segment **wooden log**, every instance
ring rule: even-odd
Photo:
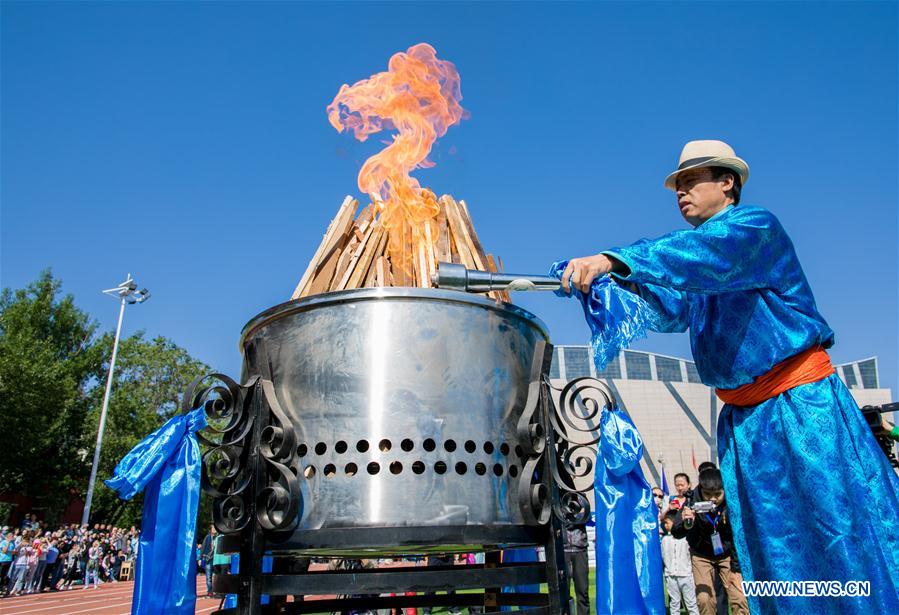
[[[417,285],[415,271],[415,253],[413,244],[414,240],[413,230],[410,224],[403,222],[403,255],[402,259],[398,264],[402,281],[399,283],[404,286],[413,287]]]
[[[358,203],[353,197],[347,196],[344,200],[337,214],[329,225],[317,250],[307,267],[300,281],[291,295],[291,299],[295,299],[310,293],[304,293],[324,258],[329,255],[346,234],[352,223]]]
[[[416,272],[416,278],[417,286],[424,288],[430,288],[429,268],[427,262],[425,239],[420,233],[416,238],[417,265]]]
[[[449,262],[457,264],[464,264],[460,254],[455,240],[451,232],[450,233],[450,257]]]
[[[387,279],[387,261],[385,256],[382,255],[377,258],[375,267],[376,277],[375,285],[378,287],[385,287]]]
[[[429,221],[424,224],[425,234],[425,254],[427,265],[427,283],[425,288],[430,288],[432,285],[432,277],[436,270],[435,246],[431,231],[432,225],[430,221]]]
[[[450,231],[447,223],[446,210],[445,205],[439,201],[440,209],[436,222],[437,226],[437,236],[435,252],[437,260],[441,262],[448,262],[452,257],[450,247],[450,240],[451,242]]]
[[[509,292],[507,291],[498,291],[495,293],[490,293],[493,298],[508,302],[511,302]],[[498,272],[496,261],[491,253],[486,256],[488,264],[488,270],[495,273]]]
[[[468,268],[473,268],[484,270],[484,266],[479,266],[475,260],[468,243],[465,238],[465,233],[463,225],[454,201],[447,196],[443,197],[446,208],[448,224],[452,233],[452,238],[459,256],[459,261],[453,262],[460,262]]]
[[[448,198],[447,201],[449,214],[455,221],[457,227],[452,229],[461,248],[463,244],[469,255],[474,268],[483,271],[487,270],[485,260],[478,251],[469,231],[468,218],[464,211],[452,198]]]
[[[373,231],[368,240],[367,245],[360,258],[356,261],[353,273],[345,287],[350,289],[362,287],[375,254],[379,248],[383,248],[382,240],[386,238],[386,233],[384,228],[376,222],[373,226]]]
[[[487,267],[488,264],[485,252],[480,242],[464,201],[460,201],[460,212],[462,215],[462,221],[465,226],[468,238],[470,239],[474,252],[483,265]]]
[[[358,261],[361,257],[365,250],[377,225],[372,225],[367,231],[363,239],[353,252],[343,276],[339,282],[332,290],[343,290],[348,288],[348,282],[353,275]]]
[[[502,270],[501,260],[485,253],[472,221],[466,203],[445,195],[437,201],[438,209],[434,218],[415,225],[395,218],[389,229],[384,223],[382,204],[374,201],[356,214],[359,203],[348,197],[330,224],[292,297],[363,287],[402,286],[429,288],[438,262],[454,262],[471,269],[496,272]],[[508,301],[508,292],[495,291],[489,296]]]
[[[343,279],[353,255],[364,237],[364,235],[358,237],[354,236],[342,252],[336,268],[334,276],[331,281],[328,290],[333,291],[338,290],[340,283]]]

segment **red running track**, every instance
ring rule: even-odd
[[[95,589],[84,589],[80,586],[65,591],[0,598],[0,615],[130,615],[133,581],[113,583],[105,583]],[[204,576],[197,576],[197,590],[198,596],[196,614],[208,614],[217,609],[220,603],[220,599],[208,599],[204,597],[206,589]]]

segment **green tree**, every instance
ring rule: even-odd
[[[101,355],[92,344],[96,325],[85,312],[77,308],[71,295],[59,297],[61,283],[46,269],[35,282],[20,290],[4,289],[0,295],[0,423],[3,427],[4,444],[0,449],[0,492],[9,491],[39,497],[52,515],[68,502],[68,487],[76,485],[82,479],[81,452],[83,423],[91,403],[87,393],[96,381],[101,364]]]
[[[85,496],[113,343],[113,333],[96,336],[97,325],[87,313],[77,308],[71,295],[60,297],[61,282],[45,270],[35,282],[20,290],[4,289],[0,296],[0,423],[4,428],[4,446],[0,447],[0,492],[14,492],[38,498],[52,522],[69,501],[71,492]],[[92,522],[128,525],[140,523],[142,497],[125,503],[101,482],[110,477],[118,461],[136,444],[179,411],[180,396],[194,377],[212,370],[164,336],[148,340],[141,331],[120,341],[91,516]]]
[[[140,332],[120,341],[116,366],[91,514],[91,522],[107,522],[124,526],[136,524],[140,520],[142,497],[136,497],[130,502],[122,501],[100,481],[111,476],[116,465],[138,442],[155,430],[164,422],[179,412],[181,396],[194,378],[210,371],[208,366],[192,357],[186,350],[161,336],[148,341]],[[103,387],[96,387],[92,392],[93,409],[87,416],[84,445],[92,451],[95,444],[103,393]],[[105,374],[110,359],[113,339],[112,334],[105,334],[96,344],[104,349],[103,368]]]

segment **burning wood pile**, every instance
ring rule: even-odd
[[[432,191],[422,188],[410,174],[413,169],[434,166],[427,158],[436,139],[463,118],[459,75],[452,63],[437,59],[435,50],[427,44],[419,44],[390,58],[387,70],[351,86],[343,85],[328,109],[329,121],[339,131],[351,131],[362,142],[372,133],[393,129],[397,131],[389,145],[364,163],[358,177],[359,188],[371,197],[371,203],[358,212],[358,201],[348,196],[329,226],[320,245],[293,294],[294,299],[326,292],[368,287],[400,286],[429,288],[438,262],[452,262],[474,269],[497,272],[502,268],[501,260],[485,253],[474,229],[466,203],[445,195],[438,199]],[[489,293],[496,299],[509,300],[507,292]]]

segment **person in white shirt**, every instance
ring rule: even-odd
[[[664,566],[664,574],[667,591],[670,601],[670,613],[675,614],[680,613],[682,599],[690,615],[698,615],[698,611],[689,546],[685,538],[676,539],[670,533],[676,514],[676,510],[670,510],[663,516],[663,525],[665,533],[661,540],[662,558]]]

